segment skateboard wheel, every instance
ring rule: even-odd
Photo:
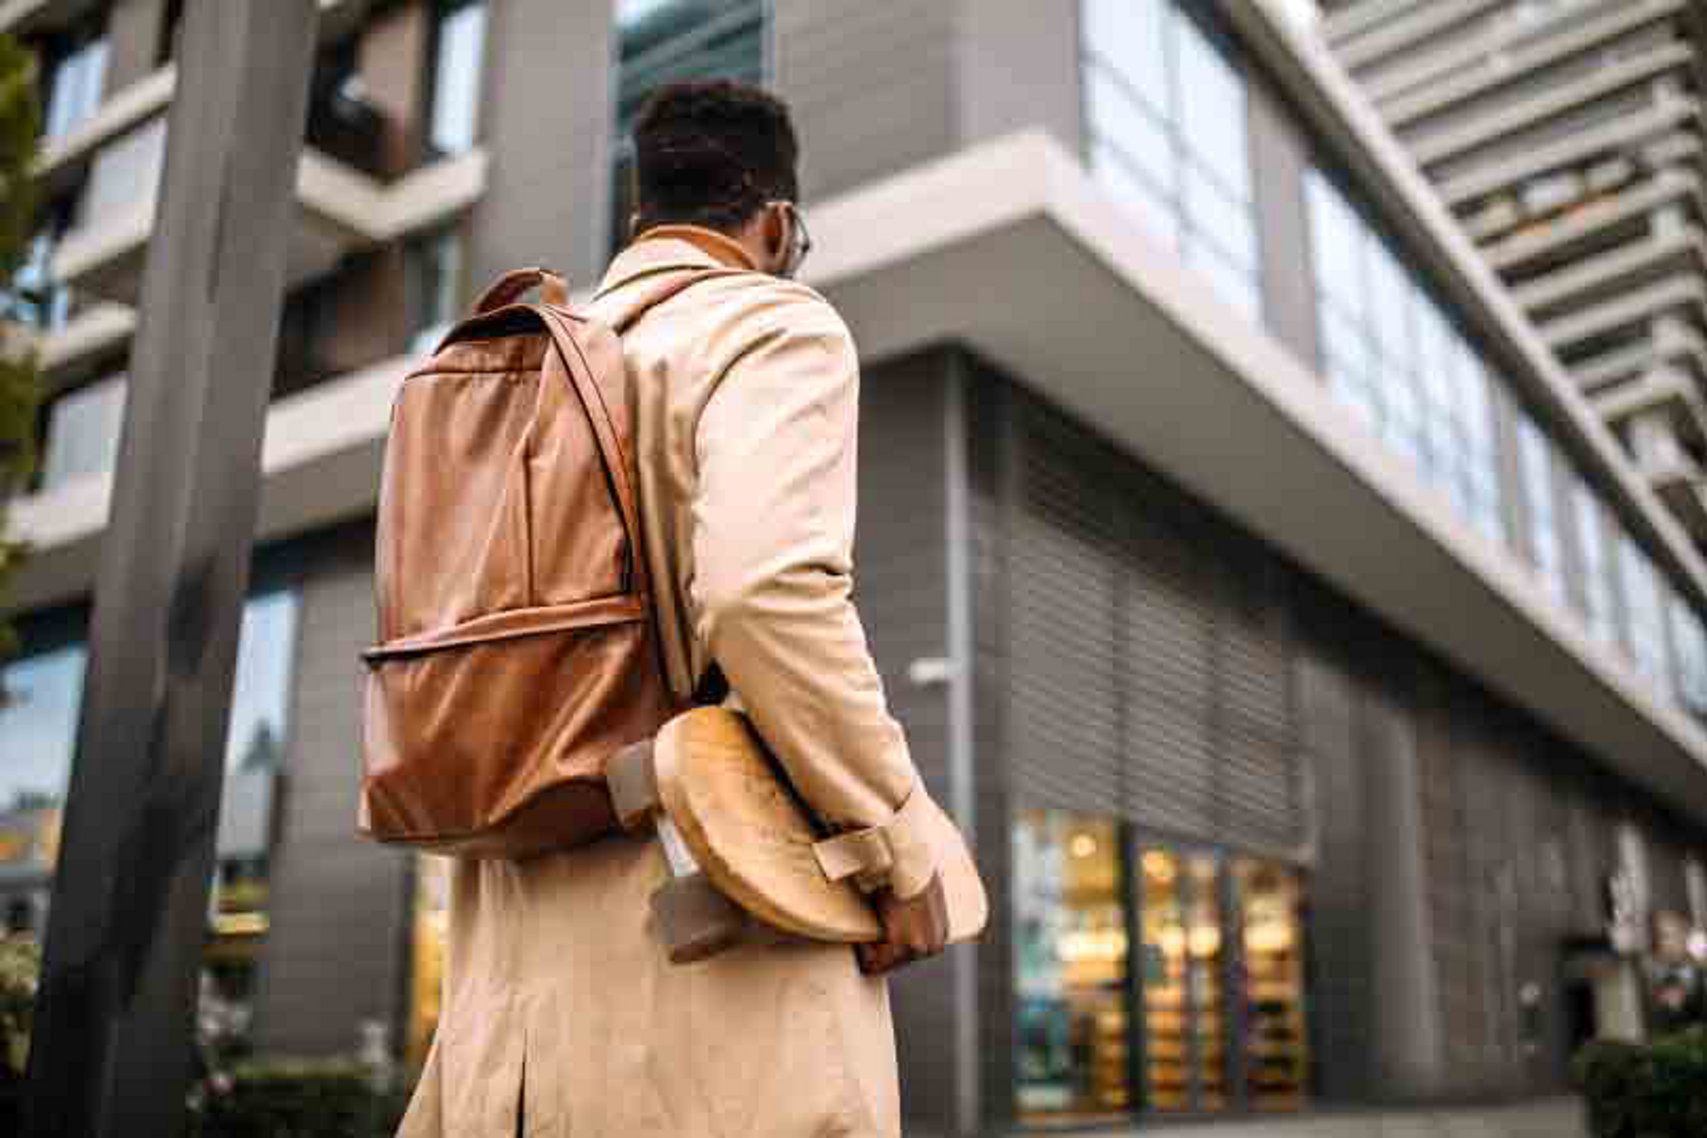
[[[621,748],[606,764],[606,782],[618,822],[626,832],[642,832],[651,828],[653,813],[661,807],[653,767],[652,740],[648,739]]]
[[[658,937],[672,964],[691,963],[707,959],[733,947],[743,939],[747,922],[745,913],[711,883],[702,872],[668,881],[652,894],[650,904]]]

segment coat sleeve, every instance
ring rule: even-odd
[[[754,336],[744,338],[701,413],[696,433],[697,487],[693,504],[694,575],[689,591],[697,633],[803,798],[839,836],[818,845],[818,858],[832,877],[852,876],[867,890],[887,883],[899,897],[911,897],[928,884],[937,867],[924,822],[927,799],[900,726],[891,715],[851,594],[855,518],[859,372],[856,351],[846,327],[825,301],[802,288],[794,298],[768,307]]]

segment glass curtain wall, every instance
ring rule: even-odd
[[[1366,425],[1451,498],[1466,517],[1489,538],[1502,540],[1501,494],[1490,389],[1495,374],[1449,314],[1376,229],[1327,175],[1313,169],[1307,176],[1305,190],[1313,258],[1322,364],[1332,392],[1365,421]]]
[[[1497,365],[1478,350],[1369,219],[1322,170],[1306,174],[1305,195],[1317,300],[1317,320],[1323,368],[1331,390],[1391,448],[1449,496],[1468,520],[1494,541],[1517,543],[1520,537],[1505,532],[1492,404],[1494,387],[1513,392]],[[1620,594],[1628,617],[1628,645],[1640,671],[1670,692],[1677,691],[1667,645],[1668,603],[1675,591],[1565,453],[1558,439],[1520,408],[1515,428],[1516,464],[1530,529],[1524,542],[1539,578],[1556,599],[1567,601],[1563,530],[1567,522],[1576,528],[1584,575],[1582,595],[1575,605],[1602,642],[1617,642]],[[1569,517],[1562,512],[1557,486],[1566,486]]]
[[[1528,520],[1530,555],[1537,574],[1548,591],[1561,600],[1565,600],[1566,588],[1562,546],[1554,483],[1554,467],[1559,458],[1550,438],[1528,414],[1520,411],[1517,420],[1518,455]]]
[[[633,124],[647,97],[658,87],[671,82],[708,79],[730,79],[760,85],[768,80],[766,29],[769,4],[764,0],[618,0],[615,7],[616,39],[616,100],[609,245],[613,253],[627,243],[633,210]]]
[[[1240,64],[1226,39],[1193,16],[1200,6],[1168,0],[1085,0],[1081,9],[1081,47],[1088,165],[1097,180],[1177,251],[1183,263],[1205,275],[1222,297],[1254,319],[1260,318],[1259,260],[1247,123],[1247,94]]]
[[[1297,869],[1282,863],[1206,849],[1151,843],[1141,830],[1111,818],[1051,809],[1023,809],[1013,832],[1013,888],[1016,989],[1016,1098],[1022,1122],[1056,1124],[1105,1120],[1133,1115],[1296,1110],[1308,1102],[1307,994],[1304,969],[1303,880]]]
[[[1582,572],[1584,614],[1594,635],[1605,644],[1614,645],[1620,641],[1618,614],[1620,609],[1609,548],[1608,509],[1586,479],[1573,469],[1568,478]]]

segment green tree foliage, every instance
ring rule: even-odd
[[[27,256],[36,221],[37,196],[33,173],[40,119],[36,71],[33,57],[12,36],[0,36],[0,281],[10,281]],[[35,432],[40,393],[37,365],[27,338],[14,322],[15,298],[8,294],[0,315],[0,441],[0,595],[24,552],[22,545],[8,538],[4,512],[6,500],[26,484],[36,461]],[[0,659],[15,649],[15,634],[9,626],[0,625]]]

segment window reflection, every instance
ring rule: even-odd
[[[471,149],[477,140],[486,20],[485,0],[441,0],[434,55],[432,96],[428,138],[432,151],[442,155],[456,155]]]
[[[1193,7],[1160,0],[1085,0],[1082,13],[1082,49],[1089,167],[1116,199],[1133,208],[1157,234],[1176,248],[1185,264],[1204,275],[1222,297],[1255,319],[1261,307],[1257,278],[1259,259],[1253,212],[1245,85],[1227,44],[1188,15]]]
[[[1023,810],[1013,836],[1017,1039],[1016,1074],[1019,1107],[1025,1114],[1082,1117],[1124,1112],[1128,1107],[1126,984],[1127,939],[1118,829],[1112,821],[1056,811]]]
[[[225,760],[226,772],[216,844],[216,868],[205,959],[213,994],[228,1005],[234,1023],[246,1024],[255,986],[257,954],[269,927],[269,873],[274,792],[283,761],[296,626],[296,596],[286,590],[252,596],[242,615]],[[51,877],[56,862],[61,810],[71,772],[86,658],[84,645],[75,644],[33,654],[5,665],[0,680],[8,699],[0,708],[0,901],[10,926],[28,922],[38,933],[43,926]]]

